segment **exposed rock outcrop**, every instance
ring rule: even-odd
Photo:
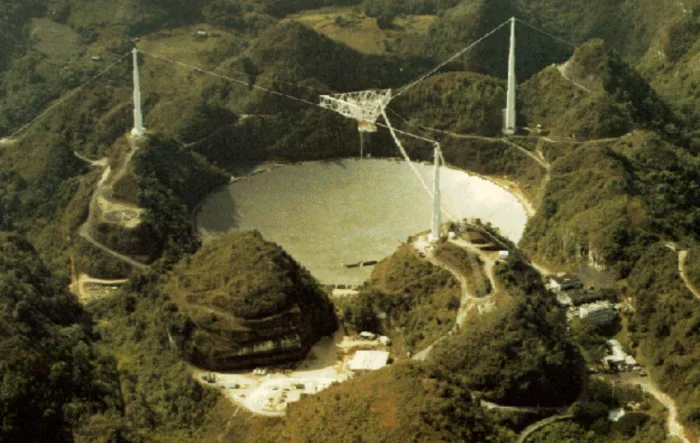
[[[173,340],[180,345],[190,361],[199,366],[214,370],[227,370],[293,361],[303,358],[313,344],[322,336],[335,332],[337,321],[331,304],[312,276],[278,246],[264,241],[258,232],[231,234],[207,245],[190,259],[176,267],[173,299],[188,318],[188,326],[179,330],[171,329],[170,333],[185,340]]]

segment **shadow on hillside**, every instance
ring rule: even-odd
[[[225,186],[215,192],[208,197],[198,212],[196,217],[197,221],[197,228],[205,237],[226,235],[230,230],[239,228],[240,218],[236,204],[229,190],[229,186]]]

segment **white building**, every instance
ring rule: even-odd
[[[359,333],[360,338],[367,340],[375,340],[377,337],[377,335],[371,332],[367,331],[363,331]]]
[[[388,364],[389,352],[385,351],[357,351],[353,357],[348,363],[348,368],[352,371],[372,371],[380,369]]]
[[[638,370],[640,367],[639,363],[630,355],[623,350],[621,344],[616,339],[612,339],[607,341],[607,342],[611,349],[611,354],[603,358],[603,363],[609,367],[627,371],[634,370]]]

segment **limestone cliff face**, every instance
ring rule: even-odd
[[[335,332],[337,321],[331,304],[312,276],[279,247],[264,241],[258,232],[231,234],[204,247],[187,262],[179,264],[175,271],[175,282],[172,292],[175,300],[190,322],[182,347],[189,359],[196,365],[213,370],[227,370],[293,361],[303,358],[314,343],[322,336]]]

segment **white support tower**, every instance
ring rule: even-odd
[[[132,52],[133,56],[133,90],[134,112],[133,110],[134,118],[134,126],[131,132],[132,135],[138,137],[142,137],[147,133],[143,125],[143,119],[141,97],[138,61],[138,51],[135,47]]]
[[[373,90],[320,96],[320,106],[339,113],[344,116],[358,121],[358,129],[361,135],[365,132],[376,132],[376,121],[380,115],[385,119],[386,125],[405,159],[420,181],[425,189],[433,197],[433,207],[431,223],[431,232],[429,236],[431,242],[436,242],[440,239],[441,217],[440,182],[439,178],[442,155],[439,143],[404,132],[403,134],[433,143],[435,160],[434,171],[434,184],[432,192],[430,189],[412,161],[411,161],[386,114],[385,109],[392,98],[391,89],[385,90]]]
[[[434,147],[434,176],[433,199],[433,209],[432,216],[431,233],[428,240],[433,243],[437,242],[440,238],[441,222],[441,209],[440,186],[440,159],[441,157],[440,146],[437,142]]]
[[[506,135],[513,135],[516,131],[516,88],[515,65],[515,17],[511,17],[510,50],[509,48],[508,71],[507,102],[503,117],[503,133]]]

